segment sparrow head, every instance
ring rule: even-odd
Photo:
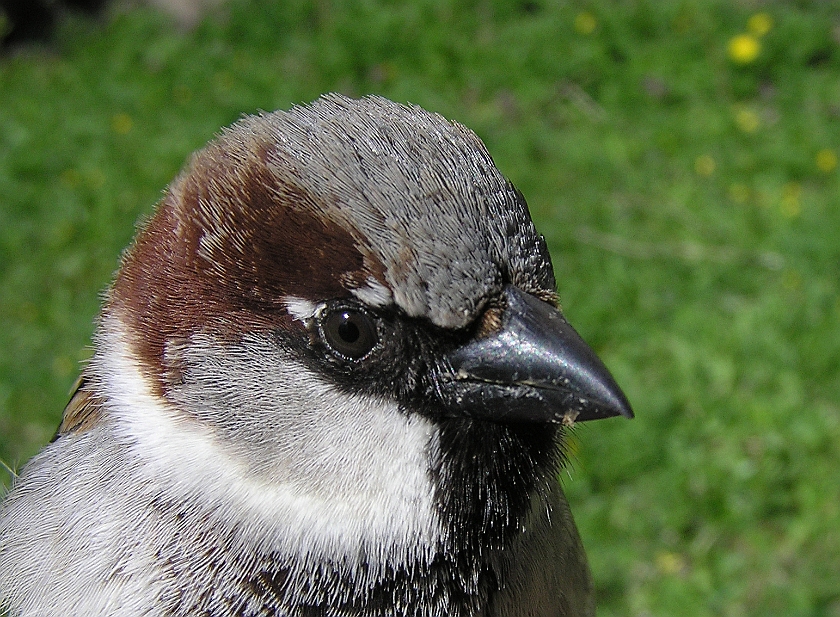
[[[601,363],[555,309],[555,281],[545,241],[534,229],[524,198],[499,172],[475,133],[440,116],[373,96],[358,101],[329,95],[306,107],[243,119],[193,157],[127,255],[113,287],[106,312],[127,325],[131,346],[156,393],[167,397],[182,384],[190,363],[185,354],[197,337],[224,343],[257,336],[279,339],[307,365],[352,390],[405,398],[429,413],[476,415],[492,420],[552,423],[631,413],[629,405]]]

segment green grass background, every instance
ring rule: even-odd
[[[50,47],[25,49],[0,58],[0,458],[16,469],[50,438],[87,347],[100,297],[135,229],[190,153],[242,114],[309,101],[323,92],[376,93],[421,105],[468,125],[483,138],[499,166],[526,195],[539,228],[549,238],[565,314],[602,356],[635,406],[638,418],[581,425],[574,441],[574,465],[563,479],[590,556],[602,615],[840,616],[840,199],[836,161],[840,150],[840,5],[836,2],[678,2],[424,1],[407,4],[377,0],[350,3],[289,1],[273,3],[236,1],[215,10],[192,31],[184,32],[150,9],[115,9],[98,22],[71,17]],[[759,46],[757,58],[740,64],[729,55],[731,38],[751,31]],[[772,27],[762,35],[749,20],[758,12]]]

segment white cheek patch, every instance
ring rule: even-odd
[[[138,468],[174,502],[206,510],[215,526],[233,525],[249,530],[245,541],[255,549],[274,551],[302,560],[339,559],[364,576],[379,576],[378,568],[390,568],[419,559],[430,560],[440,545],[443,532],[435,504],[430,458],[436,450],[437,428],[423,417],[404,413],[394,403],[343,394],[299,365],[282,368],[271,362],[262,375],[259,365],[239,367],[271,394],[285,384],[274,408],[260,409],[263,429],[274,438],[258,443],[259,452],[249,450],[254,444],[222,434],[211,426],[225,414],[226,409],[194,410],[187,414],[153,394],[130,351],[120,323],[113,317],[101,336],[97,370],[104,383],[110,416],[115,419],[115,431],[143,462]],[[209,341],[193,342],[197,356],[217,354],[218,367],[203,369],[218,388],[237,388],[243,380],[222,356],[225,351]],[[273,451],[277,466],[268,474],[254,468],[254,459]],[[310,302],[296,304],[299,314],[308,314]],[[234,408],[224,419],[238,422]],[[246,424],[253,411],[243,407]]]
[[[364,286],[351,290],[351,293],[364,303],[370,306],[380,307],[384,307],[393,303],[393,295],[388,288],[372,277],[368,277]]]
[[[305,299],[294,296],[285,296],[283,300],[287,310],[292,317],[301,322],[305,323],[309,320],[314,317],[319,305]]]

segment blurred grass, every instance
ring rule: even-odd
[[[329,90],[358,95],[372,92],[422,105],[470,126],[484,139],[500,167],[522,190],[551,246],[565,312],[610,366],[637,409],[637,419],[582,425],[575,435],[574,467],[564,481],[589,553],[603,615],[840,615],[840,207],[837,159],[840,148],[840,8],[838,2],[472,2],[254,2],[229,3],[186,34],[152,11],[115,9],[100,23],[70,18],[51,47],[24,50],[0,60],[0,460],[17,468],[50,438],[87,348],[100,297],[134,230],[189,154],[241,114],[308,101]]]

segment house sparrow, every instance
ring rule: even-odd
[[[0,593],[12,617],[82,616],[217,617],[237,616],[418,617],[593,615],[592,583],[581,543],[559,483],[567,424],[619,415],[632,417],[631,407],[607,370],[556,309],[555,280],[544,238],[536,232],[522,195],[502,176],[476,134],[435,114],[373,96],[357,100],[330,94],[309,105],[243,119],[193,156],[123,258],[97,324],[94,355],[84,370],[53,442],[26,465],[0,508]]]

